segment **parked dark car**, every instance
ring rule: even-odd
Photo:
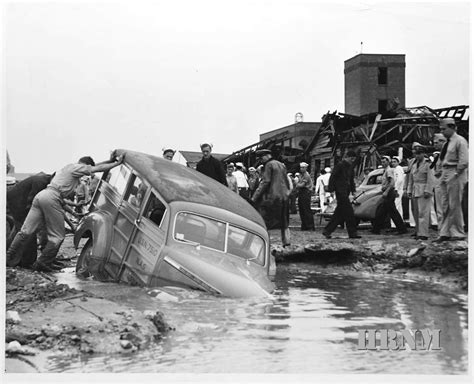
[[[384,169],[379,168],[370,172],[356,189],[354,196],[353,208],[357,224],[358,224],[362,221],[370,221],[372,224],[377,214],[377,210],[382,202],[382,193],[381,186]],[[335,200],[329,204],[322,217],[329,219],[333,214],[337,204],[337,200]],[[404,171],[406,171],[406,167],[404,167]]]

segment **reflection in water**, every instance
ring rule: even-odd
[[[379,280],[318,273],[318,268],[310,265],[300,264],[279,266],[275,280],[277,287],[272,299],[236,299],[218,298],[198,292],[169,287],[155,297],[144,289],[108,283],[77,281],[72,273],[58,275],[62,281],[78,288],[94,291],[98,295],[129,305],[136,310],[155,309],[162,311],[168,322],[177,328],[152,348],[134,354],[115,356],[98,356],[75,358],[53,357],[48,368],[53,371],[98,372],[177,372],[308,373],[348,373],[467,374],[467,297],[446,295],[431,285],[387,279]],[[357,347],[358,329],[398,329],[441,329],[441,351],[358,351]],[[455,304],[449,304],[448,299],[453,299]]]

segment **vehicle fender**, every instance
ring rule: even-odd
[[[358,205],[354,205],[354,214],[356,218],[363,219],[375,219],[376,215],[377,209],[383,201],[382,191],[378,192],[367,196],[367,198]]]
[[[111,215],[104,211],[94,211],[83,218],[76,229],[74,237],[74,245],[77,250],[81,238],[92,238],[93,242],[92,255],[96,258],[102,258],[106,256],[111,243],[113,224],[113,219]]]

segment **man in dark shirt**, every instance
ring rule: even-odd
[[[7,214],[13,218],[15,227],[11,234],[7,238],[7,249],[16,234],[21,228],[31,206],[35,196],[47,186],[51,180],[52,175],[41,172],[23,180],[7,191]],[[36,233],[30,235],[24,247],[23,252],[19,252],[17,256],[17,263],[22,266],[28,266],[34,263],[37,257],[37,248]]]
[[[76,163],[67,165],[55,174],[48,186],[35,196],[27,216],[20,230],[16,235],[7,251],[6,256],[7,265],[14,268],[18,262],[18,255],[22,253],[29,236],[35,233],[41,228],[45,230],[47,235],[47,241],[40,256],[32,266],[36,271],[51,272],[60,269],[60,266],[55,266],[56,256],[65,237],[65,228],[64,224],[65,210],[68,210],[66,201],[69,195],[75,191],[81,177],[89,175],[94,172],[105,172],[122,163],[123,156],[116,156],[114,150],[109,160],[96,165],[92,158],[88,156],[83,157]]]
[[[257,158],[260,158],[264,165],[264,169],[261,181],[251,200],[257,207],[263,218],[268,229],[280,229],[283,247],[290,245],[289,216],[289,202],[290,186],[286,168],[284,164],[272,158],[271,151],[267,149],[263,149],[256,152]]]
[[[196,170],[200,172],[227,186],[226,173],[222,164],[222,163],[211,155],[212,149],[210,144],[204,143],[206,144],[201,144],[201,150],[204,157],[197,163]]]
[[[348,151],[343,158],[341,162],[336,165],[330,177],[328,186],[329,192],[335,192],[336,196],[337,204],[336,208],[329,222],[323,231],[323,235],[327,238],[331,238],[331,233],[336,229],[338,225],[345,223],[349,238],[358,238],[362,237],[357,234],[357,228],[353,208],[349,199],[349,194],[355,192],[355,188],[353,168],[353,164],[357,157],[354,151]]]

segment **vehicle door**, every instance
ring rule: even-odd
[[[134,229],[134,223],[137,218],[139,212],[138,208],[127,201],[130,197],[132,188],[134,185],[135,175],[133,175],[131,169],[124,164],[110,170],[106,180],[111,187],[114,196],[113,200],[119,205],[116,213],[112,220],[112,236],[109,254],[104,267],[108,274],[115,279],[117,276],[131,236]]]
[[[131,241],[127,249],[126,256],[123,260],[119,280],[136,285],[149,286],[159,261],[161,252],[165,244],[169,218],[169,210],[164,202],[155,191],[150,188],[145,198],[146,202],[144,204],[139,217],[134,223],[135,229],[131,237]]]

